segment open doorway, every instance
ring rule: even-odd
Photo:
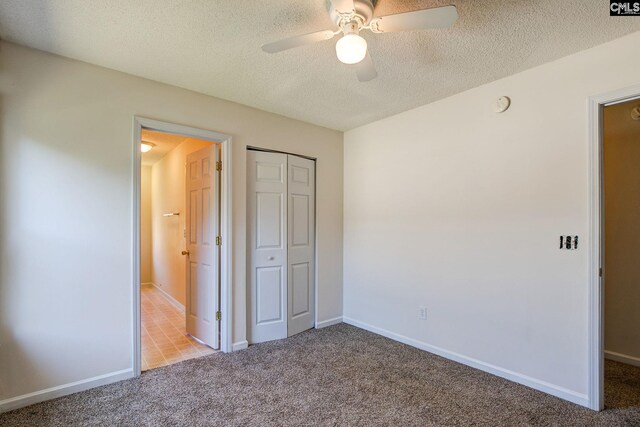
[[[217,273],[219,290],[218,309],[214,316],[218,329],[219,348],[223,352],[229,352],[247,347],[242,342],[232,345],[232,322],[233,316],[232,293],[233,274],[232,265],[233,242],[232,233],[233,226],[232,203],[232,156],[231,152],[232,138],[228,135],[212,131],[136,116],[134,122],[132,150],[133,154],[132,211],[132,330],[132,358],[135,376],[141,375],[142,367],[142,355],[141,258],[141,201],[142,155],[141,151],[142,133],[146,130],[203,140],[217,144],[220,163],[208,163],[207,167],[214,167],[218,173],[219,228],[216,240],[219,268]],[[184,259],[186,264],[193,257],[189,256]],[[188,311],[189,305],[185,303],[185,311]],[[191,252],[188,246],[182,250]]]
[[[605,408],[625,407],[640,404],[640,265],[637,248],[640,244],[640,100],[631,100],[604,106],[602,114],[602,162],[603,226],[604,266],[603,271],[604,305],[604,364]]]
[[[640,199],[637,189],[639,184],[633,174],[638,164],[635,152],[639,142],[634,130],[638,124],[636,107],[640,106],[640,85],[589,97],[589,206],[589,263],[588,312],[589,321],[588,338],[588,405],[592,410],[628,406],[630,399],[640,401],[640,385],[634,360],[614,349],[618,341],[638,340],[627,333],[614,332],[619,314],[615,312],[616,275],[625,274],[623,269],[613,272],[621,265],[637,264],[637,260],[625,245],[638,242],[637,224],[632,224],[628,230],[626,224],[616,224],[616,209],[621,210],[623,217],[639,211]],[[638,312],[639,301],[636,294],[627,296],[623,305],[633,305]],[[629,193],[625,187],[635,185],[636,190]],[[622,245],[616,241],[616,234],[623,238]],[[619,178],[624,178],[629,182],[615,183]],[[621,137],[625,140],[621,143],[611,142]],[[628,352],[631,347],[618,347]],[[619,249],[613,249],[612,245],[620,245]],[[623,255],[616,259],[616,252]],[[608,290],[614,293],[607,297]],[[618,189],[624,192],[616,195]],[[606,303],[606,298],[613,299]],[[612,173],[619,176],[608,176]],[[631,144],[635,139],[635,147]],[[631,131],[630,137],[625,136]]]
[[[216,318],[219,312],[220,290],[219,284],[220,262],[219,243],[220,209],[220,147],[216,142],[143,128],[141,132],[140,231],[141,370],[146,370],[209,354],[219,348],[219,324]]]

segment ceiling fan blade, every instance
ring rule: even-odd
[[[354,65],[359,82],[367,82],[377,77],[377,72],[374,64],[368,50],[365,58],[360,62]]]
[[[328,40],[334,37],[334,32],[330,30],[326,30],[317,32],[301,35],[291,37],[274,42],[262,45],[262,50],[268,53],[274,53],[305,45]]]
[[[375,32],[394,32],[410,30],[430,29],[437,28],[447,28],[454,24],[458,17],[456,6],[448,6],[428,9],[385,16],[374,18],[371,23],[371,29]]]
[[[355,5],[353,0],[331,0],[332,5],[335,10],[341,13],[350,13],[355,10]]]

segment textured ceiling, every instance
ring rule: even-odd
[[[297,34],[331,28],[327,0],[37,0],[1,0],[0,5],[0,35],[2,39],[155,80],[335,129],[345,130],[416,107],[639,30],[640,17],[608,17],[608,0],[377,0],[376,16],[450,4],[457,5],[460,18],[451,29],[388,34],[363,33],[379,73],[378,78],[368,83],[359,83],[352,69],[336,60],[333,40],[272,55],[261,52],[260,44]]]

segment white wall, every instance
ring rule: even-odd
[[[604,125],[604,150],[605,250],[605,350],[613,357],[625,362],[640,365],[640,264],[638,260],[638,244],[640,240],[640,121],[634,121],[629,112],[635,107],[640,106],[640,99],[633,102],[606,107],[603,115]]]
[[[141,201],[140,212],[141,216],[140,229],[141,240],[140,245],[140,269],[141,283],[150,283],[152,280],[152,230],[151,223],[152,217],[151,208],[152,182],[151,175],[152,167],[147,165],[141,165]]]
[[[640,56],[636,54],[640,32],[621,39],[345,133],[344,276],[344,319],[583,404],[587,404],[587,369],[588,215],[589,211],[588,168],[588,97],[640,83]],[[559,251],[559,235],[579,234],[582,247],[576,251]],[[503,94],[512,97],[513,105],[505,114],[492,113],[492,102]],[[418,321],[418,305],[427,306],[427,321]]]
[[[169,152],[160,160],[152,166],[152,227],[153,241],[152,282],[184,307],[186,298],[186,281],[185,258],[180,252],[186,249],[186,240],[184,236],[184,231],[186,227],[185,197],[185,168],[187,155],[213,143],[207,141],[194,139],[187,139]],[[180,216],[164,217],[163,213],[174,213],[179,212]]]
[[[317,177],[318,317],[320,321],[342,315],[342,134],[337,132],[196,93],[2,42],[0,48],[0,245],[0,408],[6,408],[58,393],[53,387],[70,390],[128,375],[132,367],[132,218],[133,116],[138,115],[233,135],[233,309],[233,342],[246,340],[245,258],[246,144],[254,145],[317,157]],[[49,394],[37,394],[49,388]]]

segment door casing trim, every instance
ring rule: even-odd
[[[603,107],[640,98],[640,85],[626,88],[593,96],[588,98],[589,124],[589,224],[588,303],[588,408],[599,411],[604,409],[604,263],[604,237],[603,220],[604,216],[603,203],[603,160],[602,156],[603,144]],[[600,278],[600,268],[603,268],[603,274]]]
[[[220,336],[220,351],[225,352],[233,352],[232,339],[232,324],[233,316],[232,309],[233,281],[232,258],[233,243],[232,234],[232,136],[217,132],[138,116],[134,116],[134,129],[132,149],[133,153],[132,172],[133,176],[132,197],[132,308],[133,329],[132,334],[133,339],[132,354],[134,375],[139,376],[141,372],[141,318],[140,295],[140,236],[141,174],[141,154],[140,149],[141,133],[143,128],[191,137],[208,140],[221,144],[221,159],[223,165],[221,175],[221,204],[220,233],[222,237],[222,243],[220,253],[220,292],[220,307],[221,313]]]

